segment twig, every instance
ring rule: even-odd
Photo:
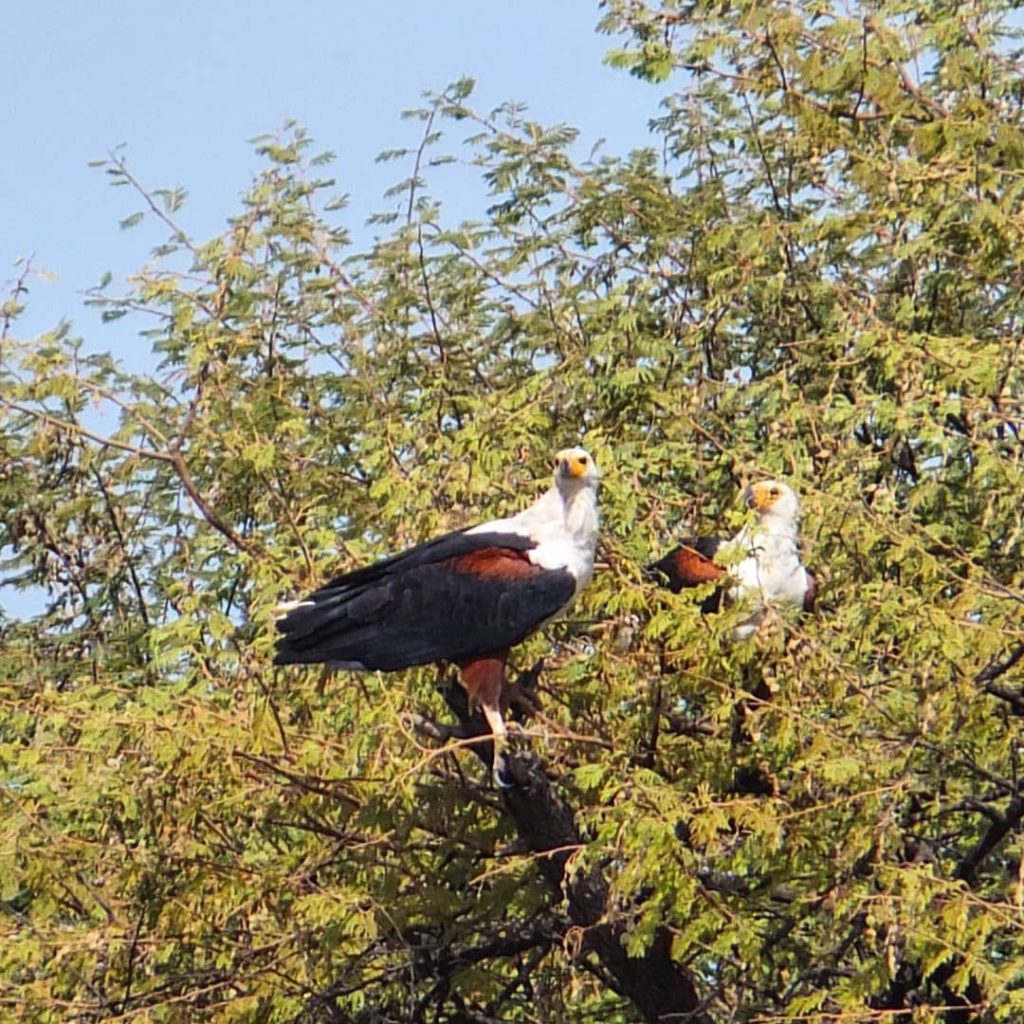
[[[128,953],[126,968],[126,976],[124,994],[121,1001],[120,1014],[126,1013],[129,1004],[134,973],[135,959],[141,932],[147,911],[147,906],[143,904],[138,915]]]

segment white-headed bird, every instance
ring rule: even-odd
[[[458,665],[472,706],[479,706],[495,739],[495,775],[499,770],[499,751],[507,734],[499,703],[509,650],[566,609],[592,577],[598,526],[597,497],[599,473],[592,457],[579,447],[562,450],[554,458],[554,485],[529,507],[515,515],[441,536],[374,564],[339,575],[301,601],[282,607],[275,664],[322,663],[337,669],[395,671],[442,661]]]
[[[704,537],[684,539],[678,546],[648,568],[674,593],[710,582],[719,582],[719,587],[701,602],[702,611],[709,612],[719,610],[724,602],[741,602],[751,613],[734,630],[735,639],[745,639],[757,630],[769,606],[776,603],[793,604],[807,611],[813,610],[817,590],[814,578],[803,566],[799,548],[799,500],[789,485],[777,480],[763,480],[752,484],[745,492],[746,505],[755,513],[754,520],[731,539]]]

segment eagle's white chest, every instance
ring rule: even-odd
[[[531,563],[546,569],[568,571],[575,579],[575,597],[592,578],[594,566],[594,547],[565,536],[555,536],[543,539],[527,554]]]
[[[728,570],[736,583],[730,592],[732,597],[753,607],[751,618],[735,630],[738,638],[749,637],[763,617],[765,607],[770,603],[789,603],[802,606],[808,586],[808,578],[799,556],[795,535],[788,533],[779,534],[756,530],[738,536],[734,543],[746,552],[746,556]]]
[[[556,488],[552,488],[528,509],[510,518],[483,524],[467,532],[511,532],[530,538],[535,544],[525,553],[530,562],[544,569],[568,571],[575,579],[574,599],[593,576],[596,543],[599,525],[595,488],[582,486],[569,496],[563,496]]]
[[[562,516],[535,529],[536,546],[528,552],[528,558],[534,564],[546,569],[568,571],[575,579],[574,598],[590,580],[593,574],[598,524],[596,505],[591,491],[584,491],[574,496],[575,500],[564,505]]]

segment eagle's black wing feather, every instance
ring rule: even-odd
[[[338,577],[309,596],[276,624],[280,632],[275,663],[329,663],[341,668],[393,670],[442,660],[457,661],[503,650],[519,642],[567,605],[575,590],[575,580],[567,570],[548,570],[532,565],[524,554],[535,545],[530,538],[500,532],[473,534],[461,533],[447,535],[382,561]]]

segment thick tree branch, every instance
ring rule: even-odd
[[[1017,796],[1010,802],[1005,811],[993,820],[988,830],[975,846],[960,862],[953,873],[953,877],[971,883],[975,872],[989,855],[993,852],[1009,833],[1017,829],[1024,818],[1024,796]]]
[[[1024,643],[1020,643],[1004,660],[994,659],[975,676],[975,683],[984,684],[993,681],[1012,669],[1024,656]]]
[[[974,681],[983,687],[986,692],[1008,703],[1015,715],[1024,715],[1024,691],[996,682],[997,679],[1014,668],[1024,657],[1024,643],[1021,643],[1003,659],[994,659],[983,669],[975,675]]]

